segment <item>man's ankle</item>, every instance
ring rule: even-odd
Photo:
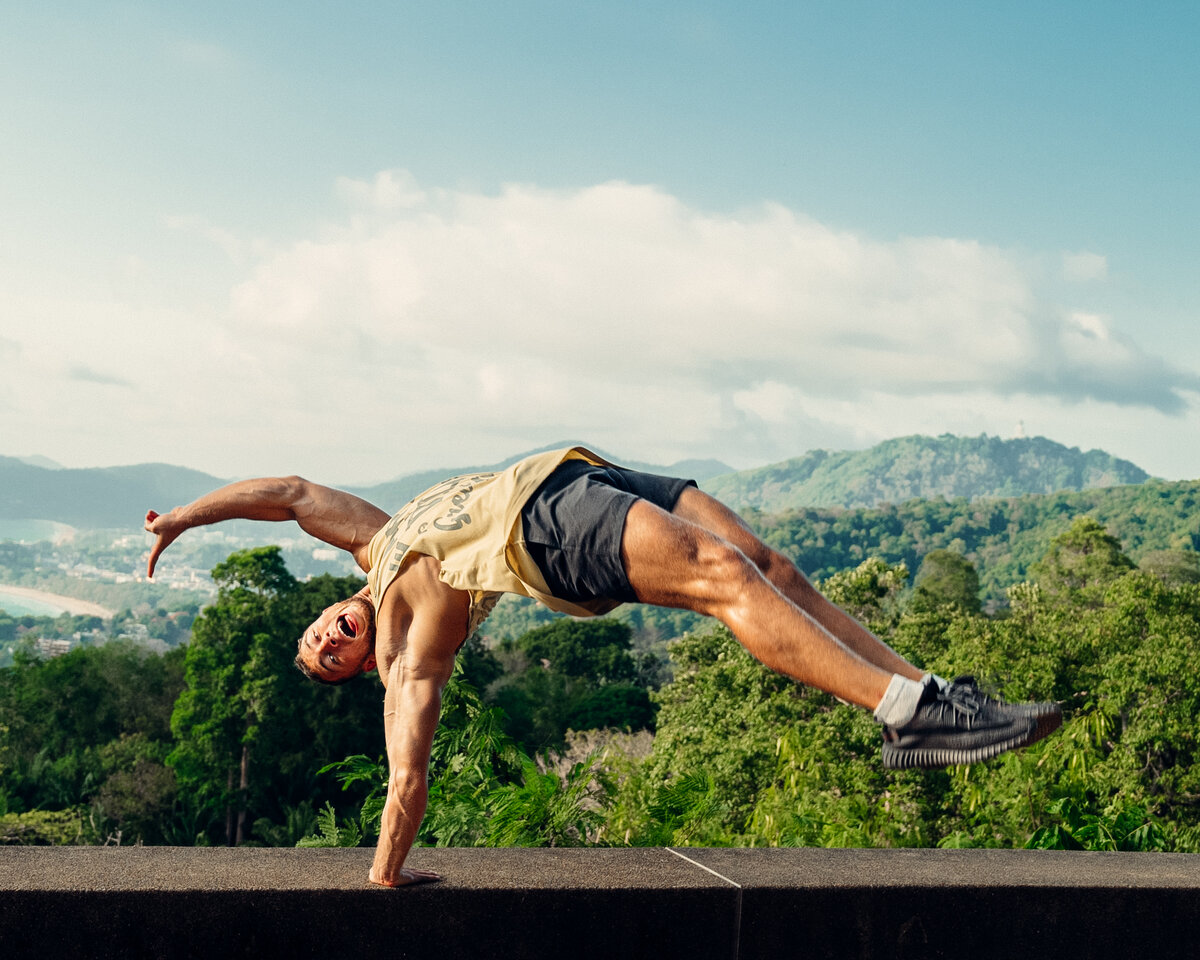
[[[898,674],[894,674],[884,695],[874,712],[875,719],[889,727],[902,727],[913,719],[926,689],[932,678],[928,676],[921,681],[910,680]]]

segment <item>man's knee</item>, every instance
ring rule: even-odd
[[[762,579],[762,572],[755,562],[737,546],[714,535],[698,542],[694,562],[694,569],[705,586],[705,592],[711,600],[721,604],[727,604],[742,597],[748,584]]]

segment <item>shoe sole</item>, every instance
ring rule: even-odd
[[[972,748],[956,747],[903,747],[884,741],[882,753],[883,766],[888,769],[938,769],[951,766],[974,763],[989,759],[1007,751],[1025,746],[1048,734],[1062,721],[1059,713],[1056,723],[1039,736],[1040,718],[1030,715],[1028,727],[1020,734],[1006,739]]]

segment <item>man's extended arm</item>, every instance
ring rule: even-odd
[[[420,557],[402,574],[411,620],[399,609],[399,592],[393,588],[385,597],[375,649],[381,658],[380,675],[385,687],[384,713],[389,769],[388,788],[375,859],[370,874],[370,881],[394,887],[435,877],[431,874],[402,867],[424,816],[428,793],[428,768],[431,749],[440,714],[442,690],[452,674],[456,652],[467,635],[469,596],[444,584],[438,577],[439,563],[431,557]],[[399,632],[389,633],[388,624],[399,624]]]
[[[231,519],[278,521],[294,520],[309,534],[333,546],[349,551],[364,570],[369,569],[366,553],[370,540],[389,520],[386,513],[359,497],[293,476],[281,478],[262,478],[235,482],[161,515],[152,510],[146,514],[145,529],[157,536],[148,561],[148,575],[152,577],[159,556],[180,534],[190,528]]]
[[[371,882],[387,886],[399,886],[428,879],[435,879],[437,875],[403,867],[425,813],[428,794],[428,765],[434,735],[440,718],[441,693],[450,673],[445,664],[404,663],[402,658],[396,662],[389,674],[385,705],[385,725],[389,770],[387,793],[376,851],[369,877]]]

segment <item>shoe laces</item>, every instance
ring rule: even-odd
[[[939,719],[948,715],[957,722],[965,717],[967,727],[982,707],[984,698],[976,686],[954,683],[944,690],[939,691],[936,702]]]

